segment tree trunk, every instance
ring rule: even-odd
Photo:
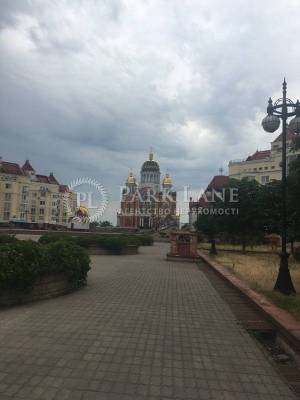
[[[246,252],[246,241],[243,237],[242,239],[242,253],[245,254]]]
[[[217,255],[217,253],[215,239],[213,239],[215,238],[211,239],[211,245],[210,254],[213,255]]]
[[[290,242],[291,248],[291,254],[294,254],[294,238],[291,238]]]
[[[274,291],[275,289],[283,294],[288,295],[295,294],[296,292],[294,287],[292,281],[288,265],[288,254],[282,254],[280,255],[281,259],[279,271],[276,282],[274,287]]]

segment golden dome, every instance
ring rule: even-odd
[[[127,179],[126,183],[129,184],[136,184],[136,178],[134,177],[132,172],[131,171]]]
[[[88,208],[85,208],[87,207],[81,205],[78,209],[76,213],[77,216],[83,217],[87,217],[89,216],[89,212]]]
[[[172,185],[172,179],[169,174],[166,174],[166,175],[163,180],[163,185]]]

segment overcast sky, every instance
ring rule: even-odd
[[[257,149],[266,149],[276,134],[271,135],[264,132],[260,125],[269,96],[280,97],[281,83],[285,75],[288,83],[289,96],[294,99],[300,96],[299,0],[248,1],[234,0],[146,0],[0,0],[0,50],[1,95],[0,126],[1,131],[0,154],[4,160],[22,163],[27,157],[39,173],[53,172],[61,183],[68,183],[74,178],[86,176],[96,179],[106,187],[111,200],[117,201],[119,190],[131,168],[137,175],[151,145],[163,173],[167,170],[172,176],[178,190],[188,184],[195,189],[205,186],[222,165],[226,174],[229,159],[243,158]],[[111,208],[106,217],[111,218],[114,213]]]

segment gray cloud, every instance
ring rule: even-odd
[[[274,137],[263,133],[260,124],[269,95],[280,97],[280,87],[283,76],[287,77],[291,98],[300,94],[299,67],[300,56],[295,38],[299,36],[298,18],[300,7],[298,0],[290,0],[287,5],[275,0],[271,6],[258,0],[243,3],[237,0],[193,1],[151,1],[41,0],[22,1],[2,0],[0,14],[1,84],[0,91],[1,101],[0,118],[1,140],[1,154],[4,159],[21,162],[28,157],[41,173],[53,170],[61,181],[67,182],[75,177],[85,175],[97,177],[115,197],[130,168],[137,172],[152,145],[163,169],[171,173],[178,188],[188,183],[193,186],[205,186],[221,165],[225,168],[230,159],[244,157],[258,149],[267,148]]]

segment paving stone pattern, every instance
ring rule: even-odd
[[[92,256],[93,268],[89,275],[89,282],[87,287],[77,292],[58,298],[20,306],[0,311],[0,400],[12,399],[77,400],[114,400],[229,399],[278,400],[296,398],[287,386],[278,376],[260,346],[241,326],[205,276],[195,264],[170,262],[163,260],[169,247],[165,244],[157,244],[152,247],[142,248],[139,255],[121,256]]]

